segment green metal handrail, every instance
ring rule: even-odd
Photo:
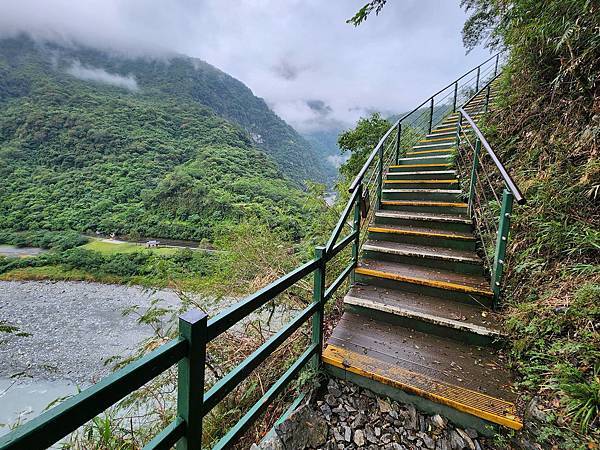
[[[192,310],[179,317],[179,337],[167,343],[136,361],[131,363],[87,389],[45,412],[0,438],[0,450],[38,450],[52,445],[169,368],[177,363],[177,414],[175,419],[145,446],[144,450],[169,449],[176,444],[178,450],[201,450],[203,418],[228,394],[244,380],[298,329],[310,320],[312,324],[311,343],[300,356],[235,425],[215,445],[215,449],[229,448],[287,385],[310,361],[318,368],[323,344],[323,317],[325,304],[348,278],[353,279],[359,256],[361,235],[361,218],[367,220],[370,203],[380,205],[383,174],[392,162],[397,160],[402,149],[403,123],[405,128],[418,127],[429,132],[436,122],[434,115],[435,98],[449,88],[453,89],[452,107],[439,116],[437,122],[443,120],[443,115],[456,110],[459,92],[459,82],[473,72],[477,72],[475,87],[479,87],[482,67],[495,58],[494,73],[498,70],[499,53],[451,83],[397,121],[384,135],[371,153],[350,187],[350,198],[325,246],[314,248],[316,257],[210,319],[202,312]],[[313,300],[299,314],[237,366],[205,392],[206,345],[305,277],[313,274]],[[330,285],[326,285],[327,263],[352,244],[351,262],[341,271]],[[377,183],[377,196],[367,204],[368,190],[372,182]],[[419,109],[429,102],[428,118]],[[350,232],[341,237],[351,215]],[[452,94],[447,94],[437,101],[439,106]],[[365,183],[365,177],[370,170],[371,176]]]
[[[456,144],[459,151],[463,142],[467,142],[471,146],[472,156],[472,163],[470,169],[468,200],[468,215],[477,223],[474,203],[481,166],[481,152],[482,146],[493,162],[495,169],[501,177],[504,185],[502,196],[500,214],[498,218],[497,234],[493,260],[488,263],[491,274],[491,289],[494,295],[494,308],[498,308],[500,304],[500,294],[504,270],[511,218],[514,200],[520,205],[527,203],[520,190],[509,174],[504,165],[496,154],[471,115],[466,110],[476,98],[480,98],[482,93],[486,93],[482,111],[488,112],[489,108],[490,97],[492,85],[500,74],[496,74],[486,85],[476,91],[464,105],[458,109],[459,114],[456,133]],[[475,136],[474,146],[467,137],[467,132]],[[469,127],[463,125],[464,119]],[[483,250],[485,251],[485,243],[483,242]],[[465,135],[465,139],[460,138]]]

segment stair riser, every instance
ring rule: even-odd
[[[419,174],[403,175],[402,172],[389,172],[387,175],[387,179],[392,180],[456,180],[456,174],[452,173],[443,174],[437,173],[431,173],[433,174],[425,173]],[[419,171],[412,171],[415,172],[421,172]]]
[[[502,341],[496,337],[478,334],[468,330],[460,329],[445,324],[435,323],[429,320],[413,316],[409,317],[388,312],[355,305],[351,305],[345,304],[345,310],[351,312],[369,317],[395,325],[399,325],[413,330],[451,339],[473,345],[482,346],[498,347],[502,345]]]
[[[411,158],[416,157],[420,157],[439,156],[452,155],[452,149],[447,149],[441,148],[443,149],[427,149],[423,150],[417,149],[413,151],[408,152],[401,157]]]
[[[370,259],[397,262],[405,264],[409,264],[445,270],[449,269],[459,273],[478,275],[484,275],[483,265],[470,262],[464,262],[444,259],[444,260],[427,257],[423,257],[418,255],[413,255],[407,256],[378,251],[368,250],[363,251],[363,256]]]
[[[441,214],[451,214],[458,215],[462,217],[466,217],[467,211],[467,207],[440,206],[421,206],[399,205],[387,205],[385,204],[381,206],[383,210],[397,211],[414,212],[438,213]]]
[[[445,141],[436,141],[429,143],[419,143],[413,147],[411,151],[415,151],[438,150],[449,150],[455,147],[456,139]]]
[[[403,200],[426,201],[455,202],[462,202],[463,200],[461,194],[450,192],[382,192],[382,200]],[[402,188],[394,186],[392,189],[402,189]]]
[[[415,283],[394,280],[360,274],[356,273],[356,281],[367,284],[390,289],[399,289],[423,295],[432,296],[441,296],[445,298],[468,304],[477,304],[492,308],[492,298],[482,295],[455,291],[447,289],[423,285]]]
[[[384,183],[384,189],[444,189],[451,190],[460,189],[459,183],[420,183],[417,181],[409,183],[398,183],[388,182],[391,180],[386,180]]]
[[[452,170],[452,166],[448,162],[440,161],[434,162],[421,163],[417,162],[411,162],[410,164],[406,162],[389,168],[389,173],[412,172],[440,171],[447,170]]]
[[[419,156],[407,158],[408,159],[401,159],[397,162],[399,166],[421,164],[451,164],[454,159],[451,155],[441,155],[437,154],[439,155],[423,156],[419,155]]]
[[[374,380],[328,364],[324,364],[324,368],[331,376],[348,381],[383,396],[386,396],[402,403],[410,404],[414,404],[417,409],[431,415],[438,414],[442,415],[455,424],[465,429],[470,428],[477,430],[482,435],[492,437],[498,432],[497,427],[492,423],[469,414],[458,411],[458,410],[438,402],[435,402],[422,396],[415,395]]]
[[[426,227],[432,228],[438,230],[464,232],[471,232],[472,228],[470,224],[447,222],[429,220],[407,219],[402,219],[383,217],[376,217],[375,222],[376,225],[394,225],[403,226]]]
[[[435,246],[462,250],[475,251],[476,245],[474,240],[462,240],[439,237],[440,236],[417,236],[404,234],[390,233],[374,232],[370,231],[368,234],[368,238],[374,240],[388,241],[395,242],[431,246]]]

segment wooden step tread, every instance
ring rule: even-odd
[[[407,317],[474,333],[484,336],[502,337],[506,334],[497,327],[500,321],[496,313],[489,309],[478,305],[459,302],[441,297],[432,297],[404,291],[356,283],[344,298],[345,304],[373,309],[395,315]]]
[[[475,241],[475,236],[471,233],[466,233],[462,232],[441,230],[427,227],[419,227],[404,225],[372,225],[368,227],[368,231],[371,232],[395,234],[402,234],[420,236],[431,237],[443,239],[454,239],[464,241]]]
[[[424,164],[414,164],[392,165],[388,167],[396,169],[401,168],[409,168],[430,167],[450,167],[454,165],[451,163],[426,163]]]
[[[456,170],[442,170],[440,171],[415,171],[397,172],[387,173],[388,176],[392,175],[396,177],[399,176],[404,176],[427,175],[433,176],[434,175],[456,175]],[[398,166],[401,167],[403,166]]]
[[[335,329],[322,356],[325,363],[449,406],[492,422],[518,430],[523,426],[516,411],[514,394],[510,390],[510,376],[498,354],[492,353],[489,348],[483,349],[454,341],[375,321],[363,316],[346,312]]]
[[[458,195],[463,194],[461,190],[448,189],[414,188],[394,188],[392,189],[383,189],[382,192],[385,193],[404,193],[425,194],[430,193],[447,194]],[[388,182],[386,179],[386,183]]]
[[[468,204],[460,202],[447,202],[425,201],[399,200],[385,200],[381,201],[381,205],[398,206],[416,206],[439,207],[448,207],[467,208]]]
[[[387,180],[386,178],[385,183],[394,184],[458,184],[458,179],[450,180],[434,180],[436,179],[428,180],[422,180],[418,179],[412,180]]]
[[[421,285],[426,286],[488,297],[493,299],[493,293],[490,289],[489,282],[485,277],[476,275],[458,273],[451,271],[386,261],[378,261],[370,259],[363,259],[355,270],[356,274]]]
[[[443,156],[448,157],[452,156],[452,153],[448,153],[449,149],[432,149],[428,150],[424,150],[411,152],[408,152],[404,155],[408,156],[411,155],[419,155],[440,154],[440,156]]]
[[[392,218],[408,220],[436,221],[445,222],[471,224],[472,223],[470,219],[456,215],[448,214],[439,214],[415,212],[393,211],[377,211],[375,214],[376,217],[387,218]]]
[[[363,245],[362,250],[374,251],[401,256],[413,256],[418,258],[437,259],[452,262],[462,262],[472,264],[484,264],[475,252],[466,250],[461,250],[443,247],[430,246],[417,244],[411,244],[391,241],[379,240],[367,240]]]

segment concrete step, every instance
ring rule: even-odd
[[[447,170],[453,167],[453,164],[449,162],[437,162],[435,163],[429,162],[425,163],[405,163],[398,165],[391,165],[389,168],[389,173],[404,172],[412,172],[417,171],[421,172],[428,171],[434,171]]]
[[[384,241],[398,242],[410,244],[425,245],[443,247],[471,251],[475,251],[476,245],[476,241],[474,235],[468,232],[449,231],[426,227],[405,226],[393,225],[372,225],[368,227],[369,239]]]
[[[453,162],[453,157],[450,153],[446,152],[446,154],[427,155],[423,156],[419,155],[416,156],[399,158],[395,167],[399,166],[421,164],[449,164]]]
[[[389,188],[426,189],[442,189],[451,190],[459,188],[459,182],[457,179],[451,180],[438,179],[424,180],[390,180],[386,178],[384,181],[384,188]]]
[[[450,214],[466,216],[468,203],[456,202],[424,201],[400,200],[385,200],[381,202],[382,210],[391,211],[399,211],[425,213],[446,214]]]
[[[478,255],[473,250],[462,250],[442,245],[437,242],[433,245],[427,245],[393,241],[379,240],[368,240],[362,245],[363,257],[368,259],[397,262],[404,264],[411,264],[439,269],[449,269],[461,273],[477,275],[484,275],[484,270],[482,262]]]
[[[502,343],[505,333],[497,327],[501,319],[492,310],[475,305],[466,304],[438,297],[431,297],[398,290],[381,288],[375,286],[355,284],[344,298],[345,309],[349,311],[415,330],[453,339],[475,345],[487,345],[494,346]]]
[[[405,180],[409,179],[412,180],[456,180],[456,170],[428,170],[426,171],[409,171],[393,172],[391,171],[386,174],[386,180]]]
[[[420,189],[410,188],[387,188],[382,190],[382,200],[415,200],[438,201],[447,201],[445,202],[460,201],[463,199],[463,192],[459,189],[447,189],[425,188]]]
[[[399,211],[377,211],[375,214],[374,225],[386,225],[409,226],[429,228],[445,231],[457,231],[469,234],[472,230],[472,223],[470,219],[459,215],[411,212]]]
[[[334,375],[350,380],[379,393],[384,393],[402,401],[415,403],[418,408],[427,412],[447,415],[453,422],[466,427],[473,427],[485,433],[485,422],[498,424],[517,430],[523,426],[515,404],[516,398],[509,388],[511,381],[510,373],[504,368],[505,364],[501,354],[488,349],[461,343],[454,340],[379,321],[346,311],[329,340],[322,356],[328,370]]]
[[[398,289],[430,296],[442,297],[472,304],[477,304],[488,307],[492,306],[493,293],[490,289],[490,283],[485,277],[476,275],[463,274],[448,270],[436,269],[387,261],[379,261],[371,259],[363,259],[354,272],[357,280],[368,284]]]

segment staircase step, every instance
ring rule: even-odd
[[[457,202],[418,201],[400,200],[385,200],[381,202],[382,209],[387,210],[428,213],[432,212],[438,214],[450,214],[467,215],[467,203]]]
[[[405,226],[426,227],[448,231],[458,231],[467,233],[472,231],[472,223],[470,219],[458,215],[396,211],[377,211],[375,214],[375,225],[394,225]]]
[[[427,171],[417,171],[395,172],[388,172],[386,176],[387,180],[404,179],[412,179],[416,180],[429,179],[435,179],[456,180],[456,170],[429,170]]]
[[[397,189],[395,185],[394,188],[387,188],[382,190],[382,199],[387,200],[415,200],[438,201],[461,201],[463,194],[461,190],[453,189],[447,189],[425,188],[421,189],[413,188],[407,188]]]
[[[425,189],[429,188],[434,189],[441,189],[452,190],[459,187],[459,181],[455,179],[453,180],[436,179],[426,180],[400,180],[392,179],[394,180],[384,179],[384,188],[408,188]]]
[[[452,154],[453,153],[449,153],[449,149],[431,149],[429,150],[411,151],[406,153],[405,156],[408,157],[412,157],[421,155],[426,156],[431,156],[440,155],[451,156]]]
[[[385,386],[395,388],[439,404],[446,405],[464,413],[518,430],[523,426],[516,410],[515,397],[507,387],[510,383],[510,375],[504,368],[502,359],[487,349],[460,343],[453,340],[423,333],[402,327],[384,323],[356,314],[345,312],[333,333],[323,354],[324,363],[334,367],[338,373],[381,392]],[[421,404],[425,409],[429,406]]]
[[[433,139],[443,138],[445,139],[452,138],[456,139],[456,131],[442,132],[437,131],[432,129],[432,133],[426,135],[426,139],[428,140]]]
[[[437,335],[477,345],[496,345],[506,335],[497,326],[500,322],[499,317],[488,308],[457,302],[440,297],[433,297],[392,289],[387,289],[369,285],[354,285],[344,299],[346,310],[359,313],[375,319],[381,318],[389,323],[396,324],[423,332],[432,332]]]
[[[425,295],[444,296],[468,303],[477,303],[490,307],[493,294],[489,286],[489,281],[484,277],[479,275],[463,274],[448,270],[437,269],[385,261],[379,261],[371,259],[364,259],[355,270],[355,275],[369,284],[373,284],[408,290]]]
[[[420,164],[412,164],[392,165],[388,167],[391,173],[406,171],[424,171],[435,171],[447,169],[454,165],[450,163],[422,163]]]
[[[397,225],[375,225],[368,227],[369,239],[381,241],[402,242],[402,243],[435,246],[458,249],[459,250],[474,251],[476,242],[475,238],[472,233],[467,232],[449,231],[426,227],[405,226]]]
[[[411,147],[415,150],[424,149],[449,149],[455,147],[455,140],[448,140],[447,142],[419,143]]]
[[[430,155],[399,158],[396,166],[412,165],[419,164],[447,164],[452,162],[452,155],[448,153],[440,155]]]
[[[456,272],[479,275],[483,275],[484,273],[482,261],[474,251],[470,250],[464,250],[446,246],[441,246],[437,240],[431,245],[416,244],[404,242],[381,240],[368,240],[364,243],[362,248],[364,257],[368,259],[379,260],[394,261],[406,264],[413,264],[432,268],[447,269],[451,268]]]

